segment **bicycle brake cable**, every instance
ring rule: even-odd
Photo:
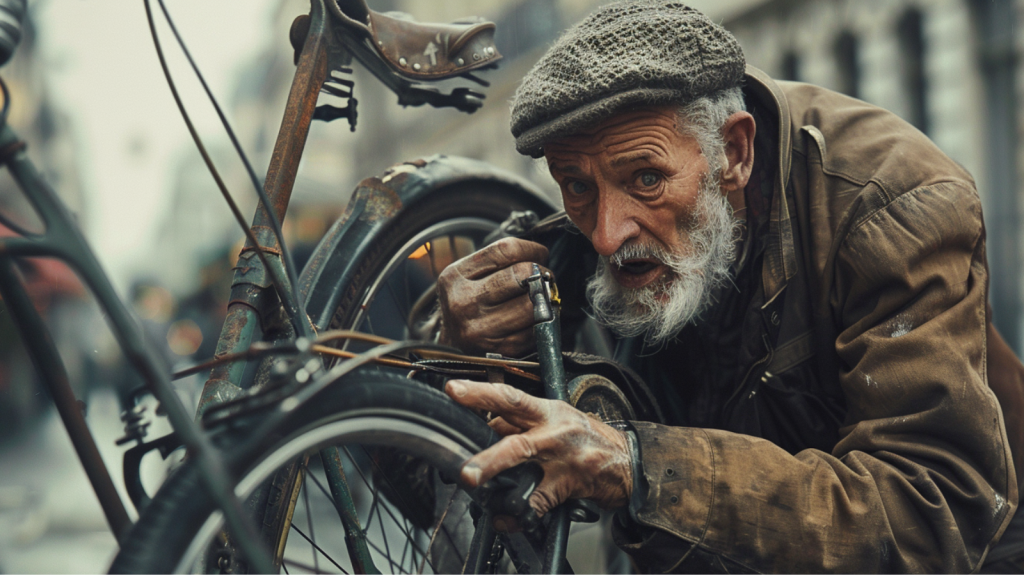
[[[255,237],[240,210],[228,191],[206,150],[185,109],[168,68],[156,30],[149,0],[145,0],[148,21],[162,69],[178,108],[199,151],[238,223],[242,227],[249,242],[267,271],[298,336],[313,337],[312,329],[306,320],[305,308],[298,293],[297,276],[293,258],[285,243],[279,219],[272,209],[267,195],[220,106],[194,61],[162,0],[158,1],[171,30],[215,109],[236,151],[239,155],[251,179],[262,204],[269,217],[271,228],[280,247],[285,270],[291,290],[285,290],[285,285],[274,267],[270,266],[262,246]]]

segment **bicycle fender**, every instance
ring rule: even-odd
[[[481,161],[462,157],[436,155],[393,166],[379,176],[364,179],[356,188],[345,211],[323,237],[300,276],[299,287],[311,320],[318,329],[326,328],[363,260],[362,256],[371,249],[394,219],[406,211],[413,210],[427,197],[461,188],[474,187],[489,190],[498,190],[516,200],[520,204],[544,217],[558,209],[555,203],[535,185],[516,175]],[[362,295],[348,294],[353,299]]]

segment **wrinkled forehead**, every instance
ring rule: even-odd
[[[677,106],[660,106],[616,113],[598,124],[579,131],[572,135],[547,142],[544,146],[544,155],[552,169],[566,167],[585,159],[602,159],[613,163],[626,161],[628,157],[641,156],[668,156],[678,153],[681,148],[689,148],[696,145],[696,141],[681,130]]]

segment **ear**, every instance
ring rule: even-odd
[[[742,191],[745,187],[751,175],[754,158],[754,140],[756,129],[754,118],[750,113],[743,111],[732,114],[722,126],[722,134],[725,145],[726,162],[721,175],[721,189],[726,193]]]

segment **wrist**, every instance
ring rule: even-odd
[[[627,497],[625,502],[622,506],[632,520],[637,522],[637,512],[642,508],[647,496],[648,489],[643,470],[641,450],[638,437],[631,424],[627,421],[608,422],[611,427],[616,429],[625,439],[626,447],[629,457],[629,485],[627,489]]]
[[[601,427],[609,443],[613,446],[609,451],[609,456],[605,466],[606,475],[604,481],[607,497],[603,502],[599,502],[603,508],[610,510],[621,508],[628,505],[631,499],[634,483],[633,475],[634,471],[633,461],[634,453],[629,436],[629,432],[621,426],[622,422],[601,423]]]

